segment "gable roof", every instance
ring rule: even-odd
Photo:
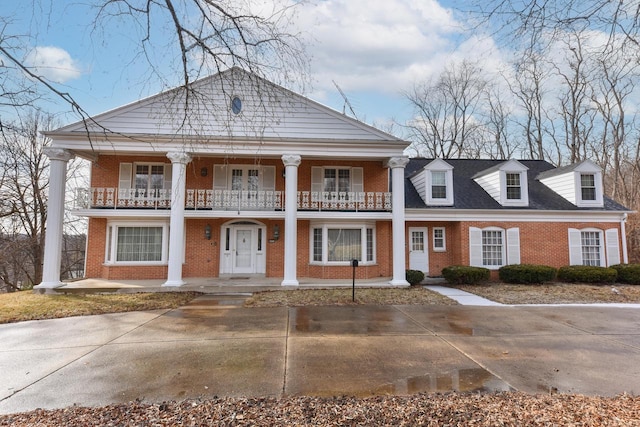
[[[178,135],[203,139],[229,138],[250,139],[273,139],[371,141],[395,142],[409,145],[400,139],[307,98],[239,68],[233,68],[193,82],[191,86],[189,110],[185,112],[184,107],[187,96],[184,88],[178,87],[95,116],[90,120],[77,122],[47,133],[51,137],[73,134],[87,134],[87,131],[110,135],[138,136],[145,135],[174,137]],[[241,114],[235,114],[231,109],[231,100],[237,96],[242,102]]]
[[[525,207],[506,207],[501,205],[477,184],[473,178],[479,173],[503,164],[505,160],[473,159],[445,159],[453,168],[454,209],[487,210],[556,210],[560,211],[583,210],[629,211],[630,210],[605,196],[603,208],[584,208],[576,206],[540,182],[537,178],[542,173],[557,169],[548,162],[540,160],[518,160],[527,170],[529,197],[529,205]],[[409,161],[405,169],[405,208],[443,209],[441,207],[427,206],[411,183],[410,177],[422,169],[434,159],[414,158]]]

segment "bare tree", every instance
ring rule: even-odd
[[[122,26],[132,29],[132,34],[137,34],[139,39],[133,39],[129,57],[123,59],[123,68],[137,61],[146,63],[148,71],[140,81],[162,81],[165,87],[181,86],[184,90],[182,98],[186,111],[193,97],[197,96],[190,83],[201,77],[236,66],[271,80],[302,84],[306,81],[306,56],[301,35],[290,31],[296,3],[283,2],[261,3],[233,0],[89,0],[88,4],[94,8],[95,14],[92,36],[106,40]],[[0,102],[12,105],[30,104],[43,93],[61,100],[83,119],[90,118],[84,108],[67,89],[44,77],[39,71],[24,62],[23,53],[28,45],[28,35],[7,34],[6,23],[10,17],[0,18],[0,56],[3,62],[0,72],[7,73],[7,78],[0,81]],[[62,2],[48,0],[31,0],[34,5],[49,1],[48,9],[68,6]]]
[[[6,291],[15,291],[41,282],[42,274],[45,224],[47,215],[48,161],[43,150],[47,140],[39,133],[52,128],[57,124],[52,116],[36,112],[32,112],[22,120],[16,122],[10,127],[5,127],[0,135],[0,169],[2,173],[0,184],[0,192],[3,201],[0,214],[0,287],[4,287]],[[69,176],[77,175],[77,162],[69,168]]]
[[[414,119],[408,125],[414,143],[413,147],[421,155],[444,158],[477,157],[482,144],[481,131],[481,123],[476,115],[487,83],[477,65],[467,61],[448,66],[436,80],[416,85],[411,93],[404,94],[414,108]]]

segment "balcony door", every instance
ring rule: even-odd
[[[266,270],[265,253],[265,245],[266,227],[261,224],[250,221],[241,221],[223,225],[221,232],[222,240],[220,270],[220,274],[224,275],[247,274],[264,274]]]

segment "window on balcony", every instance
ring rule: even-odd
[[[134,181],[135,183],[136,195],[140,196],[145,194],[157,196],[158,194],[158,190],[162,189],[164,185],[164,165],[160,164],[135,164],[135,176]]]
[[[363,181],[363,168],[357,167],[351,168],[329,167],[312,167],[312,183],[311,188],[313,201],[338,201],[355,200],[359,198],[364,190]]]
[[[311,257],[312,263],[331,264],[348,264],[355,258],[361,263],[367,264],[375,262],[375,230],[373,226],[365,224],[357,225],[324,224],[313,226],[311,232]]]

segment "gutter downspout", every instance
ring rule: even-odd
[[[628,215],[627,213],[624,213],[622,219],[620,223],[621,227],[621,235],[622,239],[621,240],[622,244],[623,256],[623,263],[628,264],[627,240],[626,233],[626,223]]]

